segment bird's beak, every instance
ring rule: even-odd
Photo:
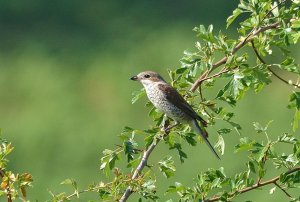
[[[136,81],[138,80],[138,77],[136,76],[134,76],[130,78],[131,80]]]

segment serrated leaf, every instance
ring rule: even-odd
[[[177,143],[174,144],[174,145],[169,148],[172,149],[176,149],[178,153],[179,157],[179,158],[182,164],[184,161],[184,159],[187,159],[187,155],[186,154],[182,149],[182,148],[181,144]]]
[[[192,133],[185,133],[184,137],[187,142],[192,146],[196,146],[197,145],[197,141],[195,140],[196,134]]]
[[[161,171],[166,178],[170,178],[170,177],[174,176],[174,171],[175,173],[176,169],[174,165],[174,161],[173,161],[171,156],[167,156],[169,157],[166,157],[162,160],[158,162],[160,171]]]
[[[128,139],[130,140],[124,141],[123,145],[124,147],[124,151],[127,156],[127,161],[128,163],[135,158],[134,157],[133,155],[137,153],[137,149],[136,151],[137,146],[137,142],[136,142],[132,139]]]
[[[270,121],[265,125],[267,126],[262,126],[260,123],[256,122],[253,123],[254,129],[255,129],[257,133],[261,133],[266,132],[269,126],[273,121],[272,119],[271,121]]]
[[[293,136],[288,134],[284,134],[281,136],[279,136],[277,141],[281,142],[286,143],[294,144],[298,142],[298,140]]]

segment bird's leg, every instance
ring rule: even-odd
[[[176,122],[172,125],[167,126],[169,127],[163,129],[165,133],[169,133],[171,129],[179,125],[181,123],[174,121]]]

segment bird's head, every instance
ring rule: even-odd
[[[143,72],[142,72],[137,75],[130,78],[132,80],[136,81],[140,81],[144,86],[147,85],[152,84],[156,82],[165,82],[163,78],[157,73],[152,71],[145,71]]]

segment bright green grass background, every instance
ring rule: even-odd
[[[168,80],[166,69],[174,69],[180,66],[179,60],[182,56],[184,50],[192,50],[196,37],[191,28],[200,24],[215,24],[215,30],[222,29],[234,37],[235,25],[229,31],[224,28],[226,18],[238,2],[214,0],[208,1],[124,1],[61,1],[57,0],[47,1],[12,1],[0,1],[0,126],[3,131],[3,137],[13,142],[15,149],[10,158],[10,168],[16,172],[30,172],[34,178],[33,188],[28,191],[28,198],[32,201],[44,201],[51,198],[48,189],[55,193],[63,190],[72,191],[59,183],[68,177],[78,180],[80,190],[90,183],[104,180],[103,175],[99,170],[101,151],[105,148],[114,148],[114,144],[121,143],[117,136],[125,125],[142,130],[149,127],[152,123],[144,106],[146,99],[142,99],[134,105],[130,104],[132,91],[140,89],[140,85],[129,80],[131,76],[141,71],[150,69],[158,71]],[[243,128],[242,135],[260,138],[253,130],[252,123],[256,121],[263,123],[273,120],[270,131],[270,136],[275,138],[284,132],[291,132],[290,122],[294,113],[286,108],[290,88],[275,79],[273,83],[257,95],[251,92],[233,109],[236,113],[235,120],[239,121]],[[197,174],[211,167],[217,168],[223,166],[227,174],[231,175],[243,169],[247,160],[244,154],[234,154],[232,149],[240,137],[234,133],[224,136],[227,150],[221,161],[217,161],[205,146],[201,144],[192,148],[184,144],[185,150],[189,157],[184,164],[178,164],[175,178],[166,179],[157,171],[158,194],[163,197],[162,201],[175,195],[164,196],[163,192],[177,180],[190,186]],[[269,186],[260,191],[254,191],[240,197],[235,201],[243,201],[247,199],[255,201],[280,201],[287,200],[283,193],[277,190],[274,195],[269,195]],[[154,152],[149,163],[154,163],[169,154],[174,155],[177,162],[176,153],[168,150],[166,145],[160,144]],[[221,125],[209,128],[211,140],[216,141],[216,131]],[[97,198],[97,194],[87,194],[77,201]],[[204,94],[211,97],[216,89]],[[270,170],[268,177],[275,175],[276,171]],[[129,201],[137,201],[134,197]]]

